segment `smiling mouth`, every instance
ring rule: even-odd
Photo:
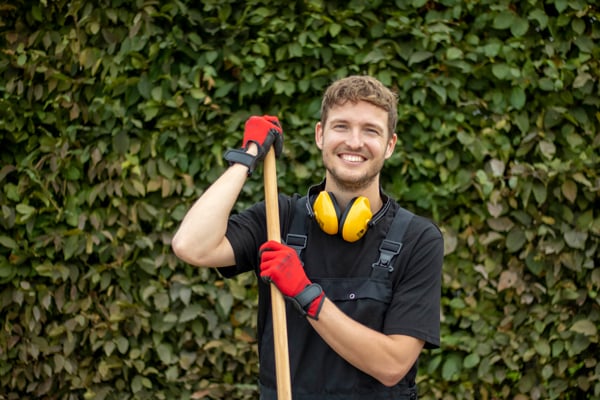
[[[365,158],[359,155],[351,154],[340,154],[340,156],[339,156],[342,160],[354,163],[357,163],[365,161]]]

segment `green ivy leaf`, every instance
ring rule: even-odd
[[[495,77],[499,79],[508,79],[510,76],[510,71],[511,71],[510,67],[506,64],[502,63],[500,63],[492,65],[492,72]]]
[[[335,38],[340,33],[342,29],[342,25],[335,23],[329,25],[329,34],[333,37]]]
[[[584,232],[573,230],[564,233],[564,237],[565,241],[569,247],[574,248],[581,249],[585,249],[586,239],[587,241],[588,236],[587,232]]]
[[[461,59],[465,56],[464,55],[463,51],[459,48],[453,47],[451,47],[446,50],[446,56],[448,60],[454,60]]]
[[[408,64],[411,65],[420,63],[430,58],[434,55],[432,52],[426,51],[417,51],[413,53],[412,53],[409,59]]]
[[[561,186],[561,191],[563,195],[570,203],[574,203],[577,197],[577,185],[571,180],[566,180]]]
[[[470,369],[475,367],[479,365],[480,363],[480,357],[477,353],[473,353],[466,356],[463,362],[463,367],[467,369]]]
[[[0,236],[0,245],[5,246],[3,247],[9,248],[14,250],[18,249],[18,245],[16,241],[13,239],[7,236],[2,236],[4,235]]]
[[[570,329],[574,332],[580,333],[583,335],[591,337],[596,337],[598,334],[598,325],[588,319],[579,319],[581,320],[574,322]]]
[[[16,206],[16,211],[24,217],[24,220],[34,215],[36,211],[37,210],[33,207],[29,205],[21,203]]]
[[[168,365],[173,363],[177,361],[177,358],[174,354],[172,345],[167,343],[160,343],[156,348],[157,353],[159,357],[159,358],[163,364]]]
[[[442,376],[444,380],[449,381],[453,381],[457,379],[460,373],[463,362],[462,358],[457,354],[454,353],[449,355],[447,359],[444,362],[442,368]]]
[[[526,101],[526,95],[524,89],[520,87],[514,87],[511,91],[510,102],[513,107],[518,110],[522,109],[525,105]]]
[[[227,292],[223,293],[218,296],[218,305],[220,306],[221,310],[223,313],[223,315],[227,315],[230,313],[232,305],[233,305],[233,296],[231,293]]]
[[[538,8],[532,10],[529,15],[528,17],[530,20],[534,20],[538,23],[540,28],[543,29],[547,28],[548,22],[548,15],[542,9]]]
[[[515,228],[509,232],[506,238],[506,246],[508,251],[512,253],[519,251],[523,246],[526,242],[526,237],[524,233],[521,229]]]
[[[515,24],[517,19],[516,15],[509,11],[503,11],[496,15],[493,21],[493,28],[502,30],[510,28],[514,24]]]
[[[179,322],[182,323],[190,321],[197,318],[198,317],[203,314],[203,310],[204,311],[202,306],[198,304],[192,304],[184,308],[179,317]]]
[[[528,32],[529,28],[529,23],[527,19],[518,17],[513,20],[513,21],[510,27],[511,32],[515,37],[519,37],[523,36]]]
[[[550,346],[546,340],[537,340],[534,342],[534,346],[537,353],[538,354],[543,357],[549,357],[551,354]]]

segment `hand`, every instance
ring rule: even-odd
[[[252,175],[253,172],[256,167],[258,162],[264,159],[271,146],[274,146],[274,150],[277,157],[281,154],[283,146],[283,134],[281,126],[277,117],[266,115],[261,116],[252,116],[246,121],[245,125],[242,149],[230,149],[224,154],[224,158],[232,165],[238,163],[248,167],[248,176]],[[249,151],[250,143],[254,143],[258,149],[255,155],[253,150]]]
[[[261,258],[260,269],[260,275],[264,280],[273,282],[284,296],[288,297],[302,314],[317,319],[323,302],[325,297],[322,288],[318,285],[311,282],[306,275],[300,260],[295,250],[287,246],[276,241],[269,241],[260,246],[260,254]]]
[[[264,116],[252,116],[246,121],[245,125],[243,141],[242,147],[247,149],[250,142],[255,143],[258,147],[257,161],[263,159],[272,145],[274,146],[275,154],[277,157],[281,154],[283,146],[283,134],[280,122],[276,116],[262,115]]]

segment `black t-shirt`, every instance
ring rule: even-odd
[[[351,243],[345,241],[338,235],[327,235],[311,217],[307,224],[307,245],[302,257],[308,279],[322,285],[327,297],[353,319],[386,334],[401,334],[424,340],[426,348],[437,348],[440,343],[440,315],[441,271],[443,256],[443,238],[438,228],[427,219],[415,215],[406,231],[401,252],[394,261],[394,268],[385,279],[373,279],[371,275],[372,265],[379,259],[379,248],[399,207],[395,201],[386,198],[384,206],[373,218],[366,233],[359,241]],[[295,398],[348,398],[376,399],[374,393],[392,393],[414,383],[417,367],[416,363],[397,388],[388,388],[370,376],[355,368],[339,356],[323,341],[306,320],[286,301],[291,382]],[[235,254],[236,265],[219,269],[227,277],[249,271],[259,272],[258,248],[267,240],[265,206],[261,201],[242,213],[231,216],[226,236],[231,243]],[[258,326],[261,387],[274,390],[276,384],[269,286],[259,278],[259,299]],[[298,197],[279,195],[279,206],[282,241],[286,238],[293,217],[294,203]],[[372,296],[374,290],[382,295]]]

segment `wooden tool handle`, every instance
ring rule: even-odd
[[[285,301],[281,293],[274,284],[271,284],[271,296],[274,338],[275,360],[278,400],[291,400],[291,389],[287,330],[286,317]],[[272,147],[267,154],[264,161],[264,183],[267,231],[268,240],[281,241],[278,200],[278,196],[275,153]]]

